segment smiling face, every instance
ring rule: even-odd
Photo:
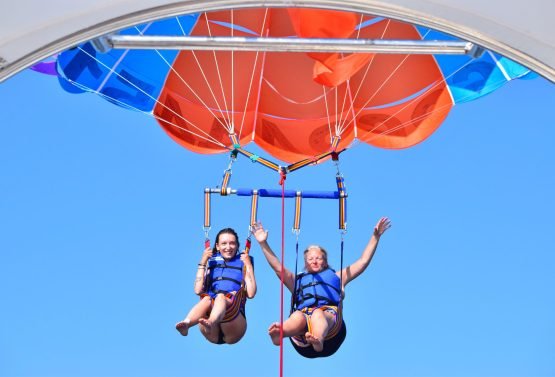
[[[309,246],[309,248],[305,251],[304,255],[305,259],[305,269],[310,273],[316,273],[322,271],[328,267],[327,258],[327,253],[322,249],[318,246]]]
[[[233,258],[236,254],[238,249],[238,244],[237,239],[235,235],[230,233],[223,233],[218,236],[216,245],[216,249],[220,252],[222,256],[225,260],[229,260]]]

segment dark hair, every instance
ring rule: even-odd
[[[230,234],[235,236],[237,244],[237,253],[239,253],[240,248],[240,244],[238,235],[234,229],[230,228],[224,228],[219,231],[216,236],[215,243],[213,247],[213,254],[216,254],[218,251],[216,247],[216,244],[220,242],[219,241],[220,235],[225,234]]]

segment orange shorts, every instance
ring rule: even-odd
[[[226,298],[231,300],[226,309],[224,317],[220,323],[224,323],[229,322],[233,320],[241,313],[245,318],[245,313],[246,295],[244,289],[241,289],[237,292],[235,291],[224,294]],[[201,299],[205,297],[210,297],[209,294],[204,293],[200,295]],[[213,307],[214,302],[214,298],[211,299]]]
[[[308,308],[304,308],[300,310],[305,317],[307,325],[306,332],[312,332],[311,320],[311,316],[315,309],[320,309],[328,313],[332,313],[334,317],[334,322],[332,326],[329,330],[324,340],[329,340],[336,336],[339,332],[341,328],[342,324],[342,319],[341,312],[337,306],[321,306],[323,307],[315,308],[310,307]],[[305,335],[299,335],[291,338],[297,345],[303,347],[307,347],[311,345],[306,341]]]

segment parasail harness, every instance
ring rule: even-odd
[[[281,260],[282,266],[281,287],[280,350],[280,370],[282,370],[283,356],[283,296],[284,278],[283,274],[284,268],[284,204],[286,198],[295,198],[294,224],[292,230],[296,238],[296,244],[295,285],[291,301],[291,313],[298,309],[299,304],[296,293],[300,288],[300,279],[298,279],[299,240],[301,219],[302,198],[331,199],[339,200],[339,228],[341,235],[340,249],[341,253],[341,270],[343,269],[344,237],[346,233],[346,204],[347,194],[344,182],[344,178],[339,169],[339,156],[345,149],[338,152],[336,150],[340,139],[338,135],[333,137],[330,151],[308,159],[304,159],[284,167],[241,148],[235,135],[231,133],[230,137],[234,146],[231,152],[228,167],[224,171],[221,186],[214,188],[204,188],[204,219],[205,247],[209,247],[210,243],[208,235],[211,228],[211,194],[217,194],[224,196],[234,195],[241,196],[251,196],[251,204],[250,219],[244,252],[248,254],[251,247],[252,226],[257,222],[258,205],[260,197],[282,198],[282,245]],[[329,157],[333,160],[337,169],[336,179],[337,191],[307,191],[285,190],[285,182],[287,174],[306,166],[316,164]],[[230,180],[232,173],[232,166],[239,154],[247,157],[254,163],[259,163],[279,173],[281,189],[255,189],[245,188],[233,189],[229,187]],[[298,353],[307,358],[324,357],[329,356],[337,350],[345,338],[346,334],[346,327],[341,317],[342,324],[340,332],[335,336],[336,342],[326,341],[322,352],[316,352],[310,347],[300,347],[291,341]],[[339,293],[339,311],[341,311],[341,293]],[[343,287],[342,273],[340,279],[340,291]]]

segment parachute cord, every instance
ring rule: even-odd
[[[116,72],[113,73],[121,80],[133,87],[156,103],[172,113],[178,118],[182,120],[205,135],[203,139],[225,148],[225,145],[193,123],[154,97],[128,79]],[[98,94],[114,102],[119,103],[125,108],[134,109],[153,117],[171,126],[194,135],[200,136],[189,130],[180,126],[155,116],[151,113],[146,112],[135,107],[104,94],[92,88],[81,85],[77,85],[78,83],[64,77],[69,82],[81,88]],[[113,68],[109,66],[82,48],[78,47],[79,50],[93,60],[107,69],[113,72]]]
[[[284,314],[283,316],[284,308],[284,274],[285,236],[285,220],[284,222],[285,214],[285,181],[286,177],[285,173],[281,170],[281,177],[280,184],[282,187],[282,194],[281,217],[281,267],[280,278],[281,282],[280,289],[280,377],[283,377],[283,332]]]

